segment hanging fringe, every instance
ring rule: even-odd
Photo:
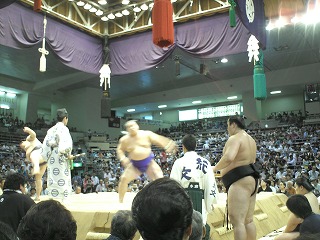
[[[39,48],[38,51],[42,54],[40,58],[40,64],[39,71],[41,72],[45,72],[46,70],[46,57],[44,57],[50,53],[45,49],[45,41],[46,31],[46,27],[47,23],[46,16],[44,16],[43,25],[43,30],[44,32],[42,42],[42,48]]]

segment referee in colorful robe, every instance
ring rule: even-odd
[[[193,202],[193,208],[198,211],[202,214],[203,222],[204,226],[206,226],[206,239],[210,239],[210,228],[208,224],[206,224],[207,214],[213,211],[213,203],[217,203],[218,188],[216,183],[214,174],[211,168],[210,162],[204,158],[200,156],[195,152],[196,146],[196,138],[192,135],[188,134],[182,139],[182,144],[184,155],[183,157],[176,160],[172,168],[170,177],[174,179],[180,183],[187,191]]]

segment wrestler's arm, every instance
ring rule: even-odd
[[[151,131],[145,131],[148,135],[151,143],[158,146],[158,147],[162,147],[166,152],[175,152],[177,148],[177,147],[176,143],[172,140],[168,138],[157,134]]]
[[[218,163],[212,168],[214,172],[225,168],[234,160],[238,152],[240,145],[240,143],[235,137],[231,136],[228,140],[225,146],[224,152],[222,157]]]
[[[28,127],[24,127],[23,130],[24,132],[29,134],[29,135],[26,140],[29,141],[34,141],[36,137],[36,133],[31,129]]]
[[[125,168],[130,162],[130,160],[127,156],[126,158],[125,151],[126,153],[125,149],[125,145],[124,140],[125,136],[121,137],[117,146],[117,156],[120,161],[120,162]]]
[[[298,224],[302,223],[303,220],[301,218],[297,218],[293,213],[290,213],[287,225],[284,231],[286,233],[291,232],[296,228]]]

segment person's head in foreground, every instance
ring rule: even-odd
[[[77,227],[76,222],[70,212],[60,202],[53,200],[46,200],[48,201],[43,201],[33,206],[22,219],[17,230],[17,234],[20,240],[76,240],[77,232]]]
[[[3,222],[0,222],[0,240],[19,240],[16,234],[12,228],[10,226]]]
[[[18,190],[24,193],[26,192],[25,187],[25,186],[27,183],[26,179],[22,174],[18,173],[12,173],[8,175],[5,182],[4,183],[3,189],[6,190]]]
[[[187,240],[191,234],[192,217],[193,211],[191,199],[186,192],[178,182],[169,178],[160,178],[146,185],[135,197],[132,204],[132,215],[138,229],[143,239],[148,240]]]
[[[305,219],[307,217],[312,214],[312,209],[310,204],[308,200],[305,196],[300,194],[295,194],[297,195],[291,195],[293,196],[289,197],[286,203],[287,208],[294,214],[299,218]]]
[[[206,235],[206,231],[204,226],[203,225],[203,221],[201,213],[197,211],[193,210],[192,230],[192,233],[189,239],[190,240],[201,240]]]
[[[111,224],[111,235],[112,235],[122,240],[131,240],[134,238],[135,234],[137,231],[137,229],[133,220],[131,211],[127,210],[120,210],[113,216]]]

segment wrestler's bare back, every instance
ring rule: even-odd
[[[136,160],[142,160],[150,156],[152,143],[151,140],[151,135],[154,134],[150,131],[140,130],[138,130],[136,135],[132,136],[130,134],[123,136],[120,140],[121,148],[123,151],[128,153],[128,157],[131,159]]]
[[[240,131],[240,132],[230,137],[226,143],[226,144],[223,150],[223,154],[225,154],[226,150],[229,148],[233,148],[237,147],[239,148],[237,152],[236,156],[232,162],[225,168],[221,170],[221,176],[223,176],[228,172],[233,169],[240,166],[248,165],[255,162],[256,160],[256,151],[257,149],[255,140],[248,134],[244,131]],[[235,142],[237,144],[232,144],[231,142]]]

